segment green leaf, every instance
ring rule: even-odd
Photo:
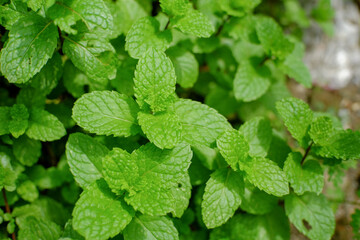
[[[102,158],[106,156],[108,152],[107,148],[89,136],[85,135],[81,133],[75,133],[70,135],[66,145],[66,155],[70,170],[74,176],[77,183],[83,188],[84,188],[96,181],[98,179],[102,177]]]
[[[35,164],[38,160],[41,155],[41,143],[40,141],[31,139],[24,135],[19,138],[14,140],[13,149],[13,151],[14,155],[19,162],[26,166],[31,166]]]
[[[5,107],[0,107],[0,135],[4,135],[10,133],[9,128],[8,126],[11,120],[10,109],[12,108],[8,107],[4,106]]]
[[[292,98],[286,98],[276,103],[276,108],[283,120],[286,126],[293,137],[302,145],[307,145],[305,138],[306,135],[313,118],[313,113],[310,109],[308,105],[300,99]]]
[[[174,16],[180,16],[186,14],[189,9],[192,6],[190,5],[188,0],[160,0],[160,5],[163,11],[168,14]]]
[[[39,196],[39,194],[38,190],[36,186],[32,181],[27,180],[23,182],[16,188],[17,192],[21,197],[23,199],[26,201],[32,202],[36,200]]]
[[[88,76],[96,81],[101,83],[105,83],[109,79],[114,79],[116,75],[116,70],[115,57],[113,53],[105,50],[110,50],[109,46],[105,44],[106,40],[103,39],[95,34],[88,34],[84,35],[79,35],[70,37],[66,37],[62,48],[64,52],[71,60],[75,66],[81,70]],[[101,44],[100,47],[96,45]]]
[[[305,193],[304,195],[300,196],[293,194],[290,195],[285,198],[285,209],[286,213],[290,220],[301,233],[313,240],[327,240],[331,239],[335,229],[335,219],[333,211],[330,205],[324,196],[322,195],[317,196],[315,193]]]
[[[248,143],[245,138],[243,134],[238,131],[234,129],[232,129],[225,132],[221,137],[217,139],[217,146],[219,149],[221,154],[229,165],[230,165],[232,169],[237,170],[244,170],[248,166],[251,159],[249,156],[250,148]]]
[[[31,79],[30,84],[32,87],[41,91],[45,93],[43,94],[48,94],[57,86],[58,82],[62,75],[62,68],[63,70],[61,56],[59,53],[55,52],[53,56],[41,70],[38,74],[37,74]]]
[[[309,134],[314,143],[320,145],[328,145],[329,143],[329,139],[331,139],[336,133],[336,132],[333,126],[333,122],[332,119],[326,116],[320,116],[315,118],[311,124],[311,127],[309,131]]]
[[[132,26],[126,35],[126,39],[125,50],[128,51],[129,55],[134,58],[141,58],[150,48],[154,48],[160,52],[164,52],[169,46],[172,40],[172,36],[170,31],[168,30],[161,32],[159,28],[160,26],[159,22],[153,17],[145,17],[136,21]],[[145,56],[149,56],[149,52]]]
[[[269,69],[265,66],[255,66],[255,63],[252,61],[243,61],[239,66],[237,70],[233,84],[234,92],[236,99],[241,101],[248,102],[255,100],[261,97],[268,89],[270,85],[270,79],[269,81],[270,73]]]
[[[241,197],[244,192],[244,185],[243,178],[242,174],[227,168],[222,168],[224,169],[219,169],[214,172],[206,184],[205,191],[201,207],[202,209],[202,214],[204,222],[207,228],[214,228],[220,226],[225,223],[228,219],[232,217],[235,212],[239,207],[241,203]]]
[[[255,7],[261,3],[261,0],[245,1],[247,0],[220,0],[218,1],[220,8],[228,14],[232,16],[242,17],[244,15],[252,11]]]
[[[134,80],[135,88],[134,90],[137,101],[142,109],[144,107],[145,103],[149,104],[151,108],[154,112],[163,111],[169,106],[172,100],[175,89],[176,80],[175,71],[170,59],[162,52],[153,48],[151,48],[145,52],[143,56],[139,61],[136,67],[135,75]]]
[[[353,231],[352,231],[354,235],[353,238],[355,239],[359,239],[360,237],[360,232],[359,234],[360,226],[360,211],[359,209],[355,209],[355,211],[351,216],[352,219],[350,224],[353,229]]]
[[[145,214],[154,215],[164,215],[177,209],[176,204],[176,198],[174,195],[173,188],[181,187],[184,177],[187,173],[192,155],[192,153],[189,146],[183,144],[178,146],[171,150],[162,150],[149,143],[141,147],[130,154],[123,150],[115,147],[103,160],[103,174],[111,189],[118,194],[122,194],[126,189],[125,200],[137,210]]]
[[[200,11],[192,9],[189,9],[187,13],[183,16],[175,20],[173,27],[177,28],[181,31],[186,34],[189,34],[196,37],[202,37],[207,38],[211,36],[215,31],[214,27],[211,23],[207,16],[200,12]]]
[[[243,193],[240,208],[248,213],[262,215],[271,212],[278,204],[278,198],[277,198],[262,191],[255,187],[247,181],[245,181],[244,195]]]
[[[1,182],[3,183],[1,185],[8,191],[14,191],[16,188],[17,173],[15,171],[11,163],[11,158],[6,153],[2,152],[0,152],[0,169],[4,174],[4,176]]]
[[[178,185],[177,186],[170,189],[169,193],[171,196],[173,210],[171,212],[173,216],[173,217],[180,218],[188,208],[189,206],[189,202],[191,195],[191,188],[192,188],[189,174],[186,173],[180,181],[178,181]]]
[[[166,52],[169,57],[171,60],[174,66],[176,75],[176,80],[179,85],[184,88],[188,88],[193,87],[193,86],[197,80],[199,72],[199,65],[195,57],[192,53],[181,48],[175,48],[175,47],[170,49]]]
[[[180,142],[181,138],[181,127],[179,119],[175,114],[166,112],[153,115],[148,113],[138,112],[138,120],[141,127],[148,139],[158,147],[162,149],[166,148],[170,149],[176,146]]]
[[[15,104],[10,110],[10,114],[12,119],[9,123],[8,127],[11,134],[16,138],[17,138],[23,134],[24,134],[28,126],[29,113],[27,108],[22,104]]]
[[[52,141],[57,140],[66,135],[66,131],[62,123],[53,115],[44,110],[36,108],[30,110],[29,126],[26,132],[27,136],[31,138],[36,140],[47,141]]]
[[[45,103],[46,99],[44,94],[38,89],[37,89],[30,87],[25,87],[27,88],[22,88],[17,96],[16,101],[17,104],[24,104],[28,109],[33,108],[44,108]]]
[[[177,240],[179,239],[177,230],[174,225],[172,221],[167,217],[163,216],[153,216],[141,215],[139,216],[135,216],[129,225],[125,228],[124,233],[124,239],[127,240],[139,239],[154,240]]]
[[[51,240],[56,240],[60,237],[61,231],[60,227],[56,224],[50,221],[45,221],[41,219],[38,219],[32,216],[30,216],[26,218],[26,224],[23,225],[20,229],[18,234],[18,238],[22,240],[44,239]]]
[[[266,158],[256,157],[249,162],[249,166],[245,168],[246,175],[246,179],[261,190],[262,190],[269,194],[279,197],[289,194],[289,190],[288,181],[284,172],[280,169],[276,163]]]
[[[78,232],[73,229],[72,219],[70,219],[65,225],[63,233],[60,239],[58,240],[84,240],[84,237],[79,234]]]
[[[211,108],[206,105],[199,102],[188,99],[180,99],[175,102],[174,110],[176,114],[179,118],[182,125],[182,139],[192,145],[203,145],[210,146],[210,144],[214,143],[219,136],[227,130],[231,129],[231,125],[230,125],[225,117],[221,115],[215,110]]]
[[[256,29],[257,35],[264,49],[268,55],[276,57],[280,59],[284,59],[292,52],[294,48],[294,44],[287,39],[283,33],[282,29],[274,19],[267,17],[262,16],[256,19]]]
[[[0,24],[8,30],[10,30],[13,25],[21,18],[25,16],[24,12],[20,11],[13,6],[9,4],[9,5],[0,6],[0,16],[1,16],[0,20]]]
[[[256,117],[244,123],[239,130],[244,136],[250,147],[249,155],[253,157],[264,157],[267,155],[272,139],[272,129],[269,120],[262,117]]]
[[[73,118],[77,123],[80,126],[89,132],[103,135],[126,136],[134,135],[139,131],[139,127],[136,121],[137,113],[139,110],[137,105],[133,99],[123,94],[120,94],[114,91],[95,91],[84,95],[75,102],[73,110]]]
[[[118,234],[130,223],[135,212],[128,206],[125,203],[122,199],[115,196],[108,187],[105,181],[99,180],[90,185],[81,195],[80,198],[75,205],[73,212],[73,228],[87,239],[94,239],[105,240]]]
[[[291,186],[296,194],[301,195],[305,192],[314,192],[320,194],[322,191],[324,184],[324,180],[323,171],[320,165],[317,161],[313,160],[308,160],[303,164],[301,164],[302,159],[302,155],[297,152],[293,152],[289,154],[289,155],[284,165],[284,171],[289,181]]]
[[[311,77],[310,72],[306,65],[304,63],[302,59],[304,54],[304,47],[302,43],[296,42],[293,50],[284,60],[280,65],[280,67],[284,72],[287,75],[303,85],[308,88],[311,87],[312,80]]]
[[[30,14],[23,18],[22,18],[13,25],[9,34],[9,40],[6,45],[1,51],[1,73],[12,83],[24,83],[26,82],[37,73],[38,73],[51,57],[57,45],[58,32],[51,20],[50,22],[38,15]]]
[[[77,30],[73,28],[77,21],[81,20],[89,31],[100,32],[107,35],[110,34],[113,27],[113,19],[111,14],[105,3],[101,0],[64,0],[60,1],[57,1],[52,7],[48,9],[47,14],[50,18],[54,20],[54,24],[58,26],[61,30],[66,32],[70,34],[76,34]]]

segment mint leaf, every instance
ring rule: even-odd
[[[192,35],[198,37],[202,37],[207,38],[211,36],[215,31],[214,27],[211,23],[207,16],[200,12],[200,11],[192,9],[189,9],[187,13],[183,16],[176,19],[173,26],[177,28],[184,33]]]
[[[33,182],[29,180],[25,180],[25,181],[18,185],[16,191],[17,189],[17,192],[21,197],[23,199],[26,201],[32,202],[36,200],[39,196],[39,192],[36,186]]]
[[[4,172],[4,174],[1,185],[8,191],[14,191],[16,188],[17,173],[15,171],[12,165],[11,157],[4,152],[0,152],[0,169],[3,174]]]
[[[242,0],[220,0],[222,1],[218,1],[221,8],[224,11],[228,14],[234,16],[241,17],[246,14],[252,11],[255,7],[261,3],[261,0],[246,1]]]
[[[58,82],[62,75],[62,63],[61,56],[59,53],[55,52],[53,56],[41,70],[39,73],[38,73],[31,79],[30,84],[32,87],[41,91],[45,93],[43,94],[48,94],[57,86]]]
[[[35,164],[38,160],[41,155],[41,145],[40,141],[31,139],[24,135],[19,138],[14,140],[13,149],[13,151],[14,155],[19,162],[26,166],[31,166]]]
[[[185,211],[189,206],[189,202],[191,195],[191,190],[192,188],[189,174],[186,173],[180,181],[178,181],[178,185],[177,186],[170,189],[171,199],[171,200],[175,200],[173,202],[173,209],[171,212],[173,216],[178,218],[182,217]]]
[[[52,7],[48,9],[47,14],[50,18],[54,20],[54,24],[58,26],[61,30],[66,32],[70,34],[77,34],[77,30],[73,28],[77,21],[81,20],[89,31],[101,32],[102,33],[109,34],[113,27],[113,19],[111,14],[105,3],[101,0],[64,0],[60,1],[57,1]]]
[[[3,5],[5,6],[0,6],[0,16],[1,16],[0,20],[0,24],[6,28],[8,30],[10,30],[13,25],[21,18],[24,17],[25,14],[21,11],[18,10],[11,5]]]
[[[304,45],[298,42],[297,41],[293,50],[285,59],[280,65],[280,67],[284,72],[286,74],[290,77],[295,79],[295,80],[303,85],[308,88],[311,87],[311,82],[312,84],[310,72],[306,65],[304,63],[302,59],[304,54]]]
[[[124,233],[124,239],[127,240],[139,239],[156,240],[177,240],[179,239],[177,230],[174,225],[172,221],[167,217],[163,216],[156,216],[140,215],[134,217],[130,224],[125,228]]]
[[[276,57],[280,59],[284,59],[292,52],[294,48],[294,44],[287,39],[284,34],[281,28],[276,21],[269,17],[262,16],[256,19],[256,32],[259,39],[265,51],[268,55]]]
[[[278,200],[279,199],[274,196],[268,194],[263,191],[260,190],[251,184],[247,181],[245,181],[244,195],[243,193],[242,195],[242,199],[241,203],[240,208],[245,211],[252,214],[261,215],[271,212],[278,204]]]
[[[9,34],[9,40],[6,45],[1,51],[1,73],[12,83],[25,83],[38,72],[41,70],[41,69],[51,57],[57,45],[58,31],[51,21],[50,22],[39,16],[34,14],[30,14],[23,18],[22,18],[13,25]]]
[[[244,170],[251,160],[249,156],[250,147],[243,134],[238,131],[234,129],[226,131],[221,137],[217,139],[217,146],[219,149],[221,154],[229,165],[230,165],[232,169],[237,170]]]
[[[10,113],[12,120],[10,120],[8,127],[11,134],[16,138],[17,138],[23,134],[24,134],[28,126],[29,113],[27,108],[22,104],[16,104],[10,109]]]
[[[315,118],[311,124],[311,127],[309,131],[309,134],[314,143],[320,145],[328,145],[329,143],[329,139],[331,139],[336,133],[336,132],[333,126],[333,122],[332,119],[326,116],[320,116]]]
[[[249,166],[245,168],[246,176],[245,174],[246,179],[261,190],[262,190],[269,194],[279,197],[289,194],[289,190],[288,181],[286,176],[284,172],[280,169],[276,163],[266,158],[256,157],[249,162]]]
[[[44,93],[37,89],[30,87],[25,87],[27,88],[22,88],[17,96],[16,101],[17,104],[24,104],[28,109],[33,108],[44,108],[45,103],[46,99]]]
[[[182,125],[182,139],[192,145],[204,145],[209,146],[216,141],[216,140],[222,133],[231,128],[231,126],[225,117],[221,115],[215,110],[211,108],[206,105],[199,102],[194,101],[187,99],[180,99],[175,102],[174,110],[176,114],[179,118]]]
[[[253,157],[257,156],[260,157],[264,157],[267,155],[272,139],[272,129],[269,120],[262,117],[256,117],[246,122],[241,126],[239,130],[244,136],[250,147],[249,155]]]
[[[306,135],[313,118],[313,113],[310,109],[308,105],[300,99],[292,98],[286,98],[276,103],[276,108],[283,120],[285,125],[288,129],[292,136],[302,145],[306,145],[305,139],[304,139]]]
[[[53,115],[44,110],[36,108],[32,108],[30,112],[29,125],[26,131],[26,135],[31,138],[36,140],[47,141],[51,141],[58,140],[66,134],[66,131],[62,123]]]
[[[89,185],[81,195],[79,200],[76,203],[73,212],[73,228],[87,239],[94,239],[105,240],[118,234],[130,223],[135,212],[128,206],[125,203],[122,199],[115,196],[108,187],[105,181],[99,180]]]
[[[332,208],[324,196],[322,195],[317,196],[315,193],[305,193],[304,195],[300,196],[293,194],[290,195],[285,198],[285,208],[286,214],[290,220],[300,232],[311,239],[316,240],[326,240],[331,238],[334,232],[335,228],[335,220]]]
[[[110,45],[105,43],[107,42],[99,36],[95,34],[87,34],[83,35],[79,35],[70,37],[66,37],[62,48],[64,52],[71,60],[75,66],[81,70],[87,75],[91,78],[98,82],[104,83],[109,79],[114,79],[116,75],[116,66],[115,62],[116,60],[114,54],[108,51],[114,50],[108,46]],[[100,45],[100,50],[98,45]]]
[[[65,225],[64,230],[60,239],[58,240],[70,240],[74,239],[79,240],[84,240],[84,237],[79,234],[78,232],[73,229],[72,219],[70,219]]]
[[[170,103],[174,93],[175,89],[176,80],[175,71],[170,59],[162,52],[154,48],[150,48],[145,52],[143,56],[139,61],[136,67],[135,75],[134,80],[135,88],[134,90],[137,101],[142,109],[144,107],[145,103],[149,104],[151,108],[154,112],[163,111],[167,108]]]
[[[175,47],[168,50],[167,49],[167,54],[171,60],[174,66],[176,75],[176,80],[179,85],[184,88],[189,88],[193,86],[197,80],[199,72],[199,65],[195,57],[192,53],[181,48],[175,48]]]
[[[268,89],[270,85],[270,81],[269,78],[270,74],[269,69],[265,66],[255,66],[253,61],[242,61],[237,70],[233,84],[234,92],[236,99],[241,101],[248,102],[255,100],[261,97]]]
[[[139,108],[132,98],[122,94],[112,91],[95,91],[84,95],[75,102],[73,110],[73,118],[79,126],[92,133],[107,135],[122,136],[128,136],[136,134],[138,131],[138,126],[136,120],[136,116]]]
[[[138,112],[138,120],[141,127],[148,139],[158,147],[162,149],[166,148],[170,149],[176,146],[180,142],[181,138],[181,127],[179,119],[175,114],[171,113],[161,113],[153,115],[148,113]]]
[[[301,164],[302,159],[302,155],[297,152],[293,152],[289,154],[289,155],[284,165],[284,171],[289,181],[291,186],[296,194],[301,195],[305,192],[309,191],[310,192],[314,192],[320,194],[322,191],[324,184],[324,180],[323,171],[320,165],[317,161],[313,160],[308,160],[303,164]]]
[[[10,109],[12,108],[8,107],[4,106],[5,107],[0,107],[0,135],[4,135],[10,133],[9,128],[8,126],[11,120]]]
[[[27,240],[38,239],[58,240],[59,236],[60,238],[61,231],[60,227],[56,224],[50,221],[46,221],[41,219],[38,219],[32,216],[30,216],[25,219],[25,224],[23,224],[19,231],[18,235],[19,239]]]
[[[163,215],[169,212],[176,210],[173,188],[177,188],[182,181],[190,164],[192,153],[189,146],[183,144],[178,146],[171,150],[162,150],[157,148],[152,144],[147,144],[130,154],[123,150],[115,147],[103,160],[103,174],[111,189],[118,194],[122,194],[124,189],[128,192],[125,196],[125,200],[137,210],[145,214],[154,215]]]
[[[151,17],[145,17],[136,21],[132,26],[128,32],[126,36],[126,41],[125,48],[128,52],[131,57],[136,58],[141,58],[148,49],[154,48],[160,52],[162,52],[166,50],[172,41],[172,37],[171,32],[167,30],[162,32],[159,30],[160,24],[155,18]],[[144,56],[149,55],[148,53]]]
[[[186,13],[191,6],[191,5],[188,0],[160,0],[160,5],[163,11],[168,14],[171,15],[176,16],[180,16],[186,14]]]
[[[102,158],[107,155],[108,149],[104,146],[89,136],[85,135],[81,133],[75,133],[70,135],[66,145],[66,155],[70,170],[74,176],[77,183],[83,188],[84,188],[94,182],[98,179],[102,177]]]
[[[241,196],[244,191],[244,185],[243,178],[242,174],[227,168],[219,169],[214,172],[206,184],[205,191],[201,207],[202,209],[202,214],[204,222],[207,228],[214,228],[220,226],[225,223],[228,219],[232,217],[234,213],[239,207],[241,203]]]

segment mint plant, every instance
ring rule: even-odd
[[[323,191],[325,170],[341,165],[343,161],[354,161],[360,158],[360,135],[359,131],[343,130],[337,117],[326,113],[313,112],[304,101],[292,97],[286,86],[287,79],[293,79],[305,87],[311,87],[311,75],[303,62],[304,46],[301,40],[301,33],[313,19],[330,34],[333,11],[328,0],[323,0],[308,14],[297,0],[278,1],[270,10],[269,1],[179,0],[86,0],[32,1],[18,0],[2,0],[0,10],[1,39],[0,122],[0,207],[0,239],[160,239],[290,239],[290,223],[310,239],[330,239],[335,231],[334,210]],[[355,230],[359,225],[356,211],[353,224]]]

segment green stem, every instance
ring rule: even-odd
[[[306,150],[306,151],[301,161],[301,165],[303,165],[304,162],[310,151],[313,144],[313,142],[311,142],[311,143]]]
[[[5,205],[5,209],[7,213],[11,214],[11,210],[9,205],[8,202],[5,190],[3,187],[2,192],[2,193]],[[15,233],[12,233],[12,239],[15,240],[16,240],[16,238]]]

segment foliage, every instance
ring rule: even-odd
[[[335,229],[334,213],[327,198],[322,194],[325,168],[335,166],[345,160],[353,161],[360,158],[360,133],[339,128],[334,117],[313,112],[305,102],[291,97],[285,82],[290,78],[307,87],[311,87],[311,76],[303,62],[304,46],[301,40],[301,32],[313,18],[326,30],[330,32],[333,13],[328,0],[323,0],[308,14],[297,0],[278,1],[271,9],[266,6],[274,1],[184,0],[57,0],[3,0],[0,7],[1,39],[0,120],[0,187],[4,196],[0,199],[0,237],[18,239],[224,239],[290,239],[290,223],[310,239],[330,239]],[[295,14],[277,14],[276,10],[284,9]],[[356,212],[354,227],[359,225]]]

